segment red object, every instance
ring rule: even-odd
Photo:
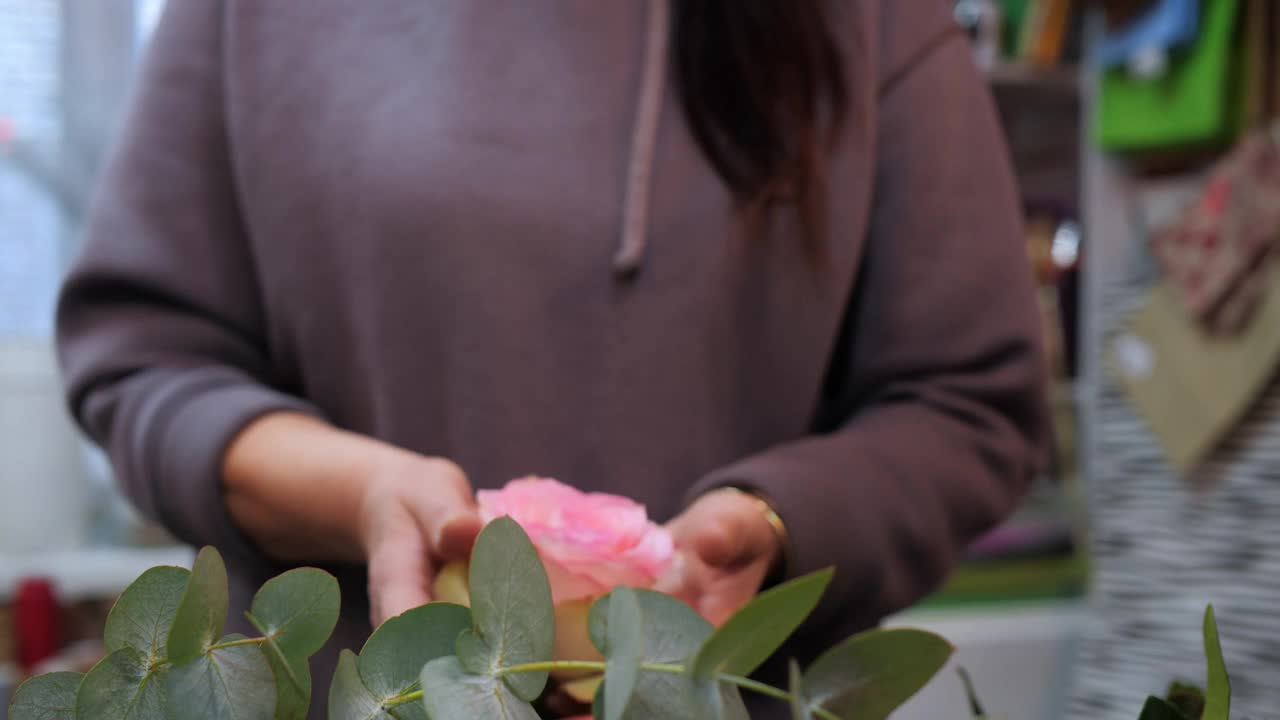
[[[56,654],[60,646],[58,621],[59,607],[52,584],[45,579],[33,578],[20,583],[16,593],[13,613],[17,646],[17,658],[20,666],[27,671]]]
[[[1226,334],[1240,330],[1265,293],[1269,276],[1269,258],[1280,256],[1280,144],[1271,130],[1253,133],[1216,165],[1198,199],[1185,208],[1172,224],[1153,233],[1149,242],[1190,315],[1210,331]]]

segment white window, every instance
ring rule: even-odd
[[[0,93],[0,337],[46,337],[51,333],[53,303],[62,263],[64,219],[57,189],[62,115],[59,98],[61,14],[59,0],[0,0],[0,85],[5,91]]]

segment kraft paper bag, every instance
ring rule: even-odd
[[[1117,379],[1161,443],[1172,466],[1186,477],[1232,429],[1273,379],[1280,364],[1280,263],[1271,263],[1270,278],[1262,301],[1244,331],[1234,336],[1210,336],[1188,315],[1175,287],[1169,282],[1160,283],[1105,351],[1107,368]]]

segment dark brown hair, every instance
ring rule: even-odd
[[[825,187],[825,160],[839,133],[848,100],[840,47],[833,31],[830,0],[674,0],[674,62],[681,101],[694,137],[716,172],[729,187],[752,235],[762,232],[769,206],[779,201],[794,202],[807,248],[813,254],[821,253]]]

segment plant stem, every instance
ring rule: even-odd
[[[546,662],[530,663],[511,666],[502,670],[501,675],[519,673],[561,670],[582,671],[605,671],[606,662],[580,661],[548,661]],[[720,673],[717,677],[719,681],[730,683],[744,689],[777,699],[790,702],[792,696],[790,692],[741,676]],[[642,663],[640,668],[647,671],[680,674],[685,672],[685,667],[678,664],[656,663]],[[823,720],[841,720],[838,716],[823,708],[817,707],[810,711]],[[423,693],[417,692],[405,703],[420,698]]]
[[[733,684],[747,690],[788,702],[792,699],[791,693],[769,685],[744,677],[726,674],[718,674],[719,680]],[[841,720],[838,716],[821,707],[812,707],[809,712],[824,720]]]
[[[216,650],[251,645],[262,645],[266,640],[265,636],[255,638],[246,638],[222,643],[218,643],[208,646],[205,651],[207,653]],[[151,664],[151,670],[157,670],[163,668],[172,664],[172,661],[167,658],[155,659]]]
[[[499,675],[562,670],[571,671],[596,671],[603,672],[606,668],[606,663],[597,661],[547,661],[514,665],[500,670]],[[643,664],[641,668],[647,668]]]
[[[250,645],[261,645],[265,640],[264,636],[255,638],[248,638],[220,643],[209,646],[208,651]]]
[[[382,708],[387,709],[421,700],[424,696],[423,690],[419,690],[390,698],[382,703]]]

